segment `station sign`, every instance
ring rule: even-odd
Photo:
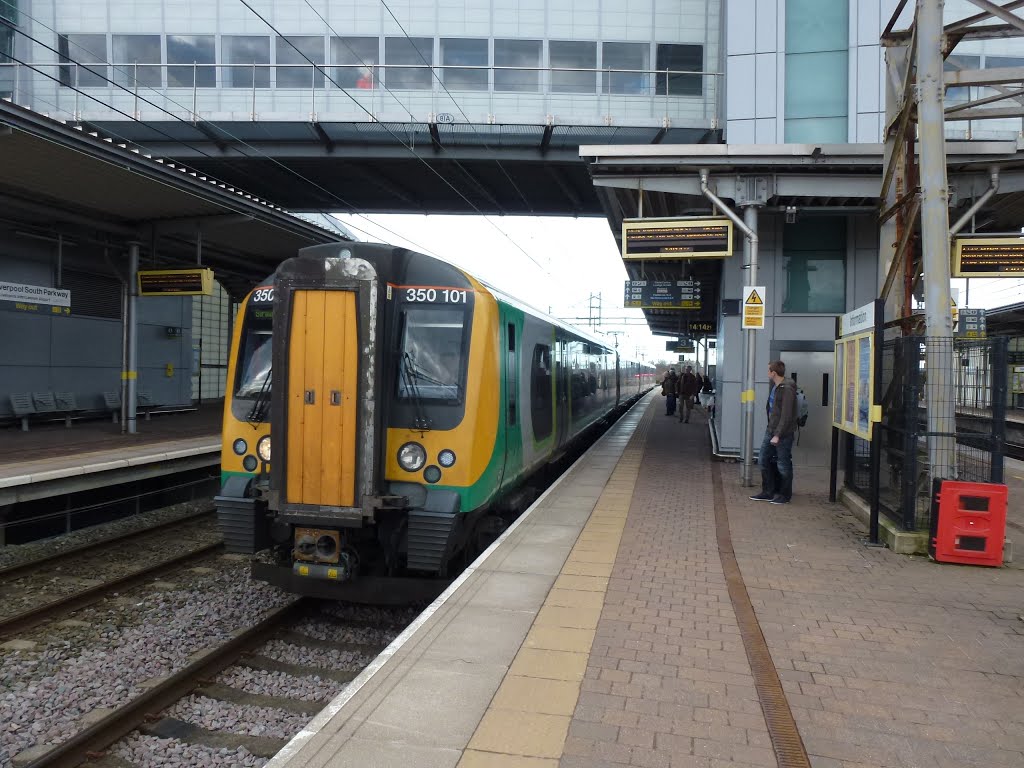
[[[701,218],[673,218],[623,219],[622,242],[622,259],[627,260],[652,259],[697,259],[730,257],[733,252],[733,224],[727,217],[705,217]]]
[[[961,338],[972,339],[983,339],[987,337],[987,326],[986,309],[963,308],[959,310],[959,320],[957,327],[956,335]]]
[[[741,329],[765,329],[765,308],[766,286],[745,286],[743,290]]]
[[[625,282],[624,293],[624,308],[679,309],[701,310],[701,281],[662,281],[634,280]]]
[[[677,340],[671,340],[666,342],[666,351],[679,353],[694,352],[696,348],[694,340],[687,338],[680,338]]]
[[[1024,277],[1024,238],[1017,236],[988,238],[956,238],[953,249],[951,273],[953,277]]]
[[[193,268],[191,269],[163,270],[139,270],[138,275],[138,295],[143,296],[196,295],[212,295],[213,289],[213,270],[208,268]]]
[[[71,300],[71,291],[67,289],[61,289],[44,286],[22,284],[4,281],[0,281],[0,305],[9,305],[14,310],[34,312],[43,311],[40,307],[50,307],[49,311],[54,314],[70,314]]]

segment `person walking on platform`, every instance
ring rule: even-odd
[[[676,407],[676,398],[679,393],[680,379],[674,368],[670,368],[666,374],[662,382],[662,393],[666,398],[666,415],[670,416],[674,415]]]
[[[693,372],[692,366],[687,366],[681,378],[680,387],[680,392],[682,399],[682,404],[679,415],[679,419],[685,423],[689,422],[691,412],[693,405],[694,398],[699,391],[698,379]]]
[[[779,360],[769,364],[768,375],[771,387],[766,406],[768,423],[759,453],[759,464],[762,476],[762,492],[749,497],[753,500],[782,504],[790,502],[792,495],[793,477],[792,450],[797,424],[796,386],[792,380],[785,378],[785,363]]]

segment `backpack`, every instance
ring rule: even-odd
[[[806,425],[809,413],[808,402],[805,394],[800,387],[796,387],[796,397],[797,419],[797,423],[799,427],[803,427]]]

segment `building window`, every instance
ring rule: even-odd
[[[216,75],[215,66],[197,66],[199,65],[215,65],[215,39],[213,35],[195,35],[189,36],[167,35],[167,81],[169,87],[216,87]]]
[[[375,87],[378,79],[379,49],[379,39],[363,37],[331,37],[331,61],[334,66],[332,76],[337,84],[346,89],[371,89]]]
[[[659,44],[656,51],[657,95],[684,96],[701,96],[703,92],[703,74],[680,74],[688,72],[703,72],[703,45]]]
[[[845,143],[848,139],[849,0],[786,0],[785,109],[785,141],[797,143]]]
[[[494,62],[495,66],[494,87],[495,91],[507,91],[536,92],[540,91],[541,60],[542,44],[540,40],[494,40]]]
[[[385,85],[390,89],[431,89],[432,78],[431,67],[433,63],[433,38],[406,38],[385,38]]]
[[[783,262],[785,293],[782,308],[783,313],[840,314],[846,311],[846,256],[847,250],[846,219],[838,217],[811,217],[785,226],[783,233]]]
[[[553,413],[551,347],[539,344],[534,347],[532,358],[531,373],[531,406],[533,434],[537,441],[549,437],[552,431]]]
[[[555,93],[594,93],[597,85],[597,46],[595,42],[570,41],[549,41],[549,65],[551,69],[551,91]]]
[[[0,24],[0,64],[8,63],[13,52],[14,33],[12,28]],[[0,67],[0,98],[12,98],[14,85],[14,67]],[[0,16],[4,15],[5,11],[0,10]],[[4,6],[0,2],[0,9]]]
[[[112,35],[112,59],[114,80],[117,84],[130,88],[141,86],[156,88],[162,87],[161,64],[161,43],[159,35]]]
[[[276,86],[280,88],[322,88],[324,84],[323,66],[325,62],[324,38],[319,36],[289,36],[276,38]],[[319,66],[314,68],[310,62]]]
[[[649,89],[650,49],[649,43],[602,43],[602,63],[603,77],[602,92],[620,94],[638,94],[647,93]]]
[[[224,87],[250,88],[269,88],[270,84],[269,66],[270,62],[270,38],[266,36],[223,36],[222,41],[222,61],[223,81]]]
[[[62,85],[80,87],[99,87],[108,85],[108,71],[105,65],[108,61],[107,38],[105,34],[69,34],[59,36],[58,43],[60,65],[60,81]]]
[[[441,61],[444,67],[442,71],[443,82],[447,88],[461,90],[487,90],[489,73],[487,68],[489,63],[488,41],[484,39],[469,39],[441,38],[440,43]],[[482,67],[482,69],[468,69],[459,67]]]

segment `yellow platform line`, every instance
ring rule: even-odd
[[[506,675],[458,763],[458,768],[557,768],[580,691],[633,494],[653,409],[649,409],[631,438]]]

